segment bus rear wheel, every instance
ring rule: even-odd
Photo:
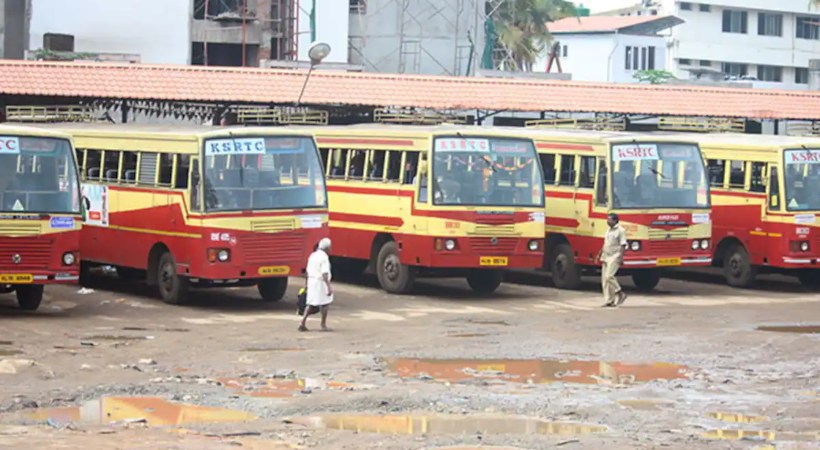
[[[170,252],[164,252],[160,258],[157,267],[157,282],[159,294],[164,302],[173,305],[180,305],[186,303],[188,299],[189,281],[186,277],[180,277],[177,273],[175,260]]]
[[[579,288],[581,284],[581,274],[580,269],[576,263],[571,248],[568,244],[564,243],[558,245],[550,252],[551,258],[549,267],[554,285],[560,289],[574,290]]]
[[[260,280],[257,286],[258,291],[264,302],[279,302],[284,296],[288,286],[288,278],[272,278]]]
[[[748,252],[739,244],[734,244],[727,252],[724,259],[724,272],[727,282],[731,286],[741,288],[747,288],[753,285],[755,277],[755,270],[751,263]]]
[[[808,270],[803,270],[798,273],[798,278],[801,284],[805,287],[811,290],[820,290],[820,270],[806,269]]]
[[[40,305],[43,297],[44,289],[44,285],[28,285],[24,286],[16,286],[16,294],[19,307],[23,310],[28,311],[36,311]]]
[[[410,292],[414,286],[415,280],[415,270],[411,267],[401,263],[397,245],[394,241],[389,241],[382,245],[377,257],[377,277],[382,288],[389,293],[398,294],[406,294]]]
[[[659,283],[661,279],[660,271],[656,269],[645,269],[636,271],[632,276],[633,282],[638,290],[645,292],[652,291]]]
[[[485,295],[491,294],[497,290],[503,282],[504,272],[500,270],[488,270],[474,269],[469,271],[466,278],[468,283],[472,290],[478,294]]]

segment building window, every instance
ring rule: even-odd
[[[764,36],[773,36],[782,37],[783,15],[779,14],[765,13],[758,13],[758,34]]]
[[[700,4],[699,7],[699,11],[704,12],[710,12],[711,10],[710,5],[706,4]]]
[[[820,40],[820,18],[808,17],[798,17],[796,21],[796,37],[802,39]]]
[[[649,46],[648,49],[648,62],[647,69],[650,70],[654,70],[656,69],[655,64],[655,47],[653,46]]]
[[[692,64],[690,59],[686,59],[683,58],[679,59],[679,65],[684,65],[688,66]]]
[[[746,34],[748,30],[748,14],[746,11],[728,10],[723,11],[722,31],[729,33],[739,33]]]
[[[567,56],[568,58],[568,47],[567,45],[563,45],[562,48],[562,57],[566,58]]]
[[[655,46],[639,47],[627,46],[625,56],[625,66],[626,70],[632,70],[636,71],[643,70],[655,70],[656,52]]]
[[[762,81],[777,82],[782,82],[782,74],[783,68],[778,66],[771,66],[759,65],[757,68],[757,78]]]
[[[692,10],[692,4],[688,2],[681,2],[680,5],[680,10],[683,10],[688,11]]]
[[[746,64],[728,63],[722,63],[721,68],[722,72],[727,75],[737,77],[743,77],[748,75],[748,67]]]
[[[712,62],[711,61],[701,60],[699,63],[700,66],[703,67],[710,67],[712,66]]]
[[[366,0],[349,0],[349,9],[350,13],[357,14],[366,14]]]
[[[809,80],[809,72],[807,68],[795,68],[795,84],[808,84]]]
[[[629,46],[627,46],[625,50],[625,69],[628,70],[632,70],[632,51],[633,47]]]

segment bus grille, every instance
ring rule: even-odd
[[[476,225],[475,230],[473,234],[479,235],[492,236],[512,236],[520,234],[516,231],[514,223],[509,225],[492,226],[484,225]]]
[[[648,233],[649,240],[659,240],[680,239],[684,239],[688,238],[689,233],[688,229],[667,230],[657,229],[650,229]]]
[[[510,225],[514,224],[514,214],[476,214],[475,223],[482,225]]]
[[[469,240],[470,246],[473,251],[480,254],[480,256],[491,255],[504,255],[511,254],[515,250],[518,239],[514,238],[495,238],[496,244],[492,242],[494,238],[484,237],[470,237]]]
[[[0,223],[0,236],[25,236],[38,235],[42,232],[41,223],[32,223],[28,224],[20,223]]]
[[[286,231],[290,231],[295,229],[295,219],[291,218],[286,218],[282,219],[272,219],[252,221],[251,224],[251,230],[254,232],[270,233]]]
[[[40,238],[26,238],[6,239],[0,238],[0,267],[6,267],[14,269],[43,269],[48,268],[51,257],[53,241]],[[19,255],[20,264],[14,264],[15,255]]]
[[[305,246],[305,236],[302,234],[286,233],[288,234],[258,235],[253,235],[245,236],[240,238],[241,246],[245,262],[251,264],[272,264],[281,261],[302,260],[306,260],[307,256]]]
[[[661,254],[673,256],[679,256],[691,250],[691,244],[685,240],[651,240],[647,242],[646,252],[652,254]]]

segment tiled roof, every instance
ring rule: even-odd
[[[302,101],[306,104],[411,107],[438,109],[592,112],[661,115],[692,115],[759,118],[820,120],[820,93],[689,86],[659,86],[632,84],[611,84],[519,79],[477,78],[320,71],[313,72]],[[75,63],[0,61],[0,95],[19,95],[175,101],[279,104],[292,104],[297,100],[306,72],[263,69]]]
[[[683,21],[673,16],[589,16],[587,17],[570,17],[546,24],[551,33],[561,34],[562,33],[598,33],[613,32],[643,25],[649,25],[653,22],[664,23],[663,29],[676,24],[682,23]],[[669,19],[678,19],[672,21]]]

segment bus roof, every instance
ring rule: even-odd
[[[804,146],[820,147],[820,137],[802,136],[765,135],[759,134],[720,133],[664,133],[665,136],[673,136],[688,140],[695,140],[701,145],[710,147],[719,146],[741,147],[741,148],[765,150],[773,150],[787,148],[798,148]]]
[[[693,136],[676,135],[655,133],[637,132],[604,131],[569,129],[533,128],[524,128],[526,134],[536,140],[543,139],[554,139],[571,142],[596,143],[605,143],[630,142],[634,141],[645,142],[649,141],[656,142],[676,142],[697,143],[697,139]]]
[[[0,135],[8,134],[9,135],[16,135],[37,136],[57,138],[70,139],[72,135],[61,131],[41,128],[41,127],[6,123],[2,123],[0,126]]]
[[[99,123],[59,123],[36,125],[37,129],[48,130],[53,130],[74,135],[115,135],[119,137],[128,137],[137,139],[161,136],[174,139],[223,137],[228,135],[243,136],[264,134],[273,135],[299,135],[310,136],[310,131],[302,127],[248,127],[242,126],[170,125],[121,124]]]
[[[367,123],[368,124],[339,125],[304,127],[317,135],[328,135],[339,136],[343,135],[364,136],[384,135],[421,138],[439,135],[451,135],[455,133],[461,133],[467,135],[501,136],[520,135],[523,129],[511,127],[486,127],[470,125],[447,124],[435,125],[424,125]]]

